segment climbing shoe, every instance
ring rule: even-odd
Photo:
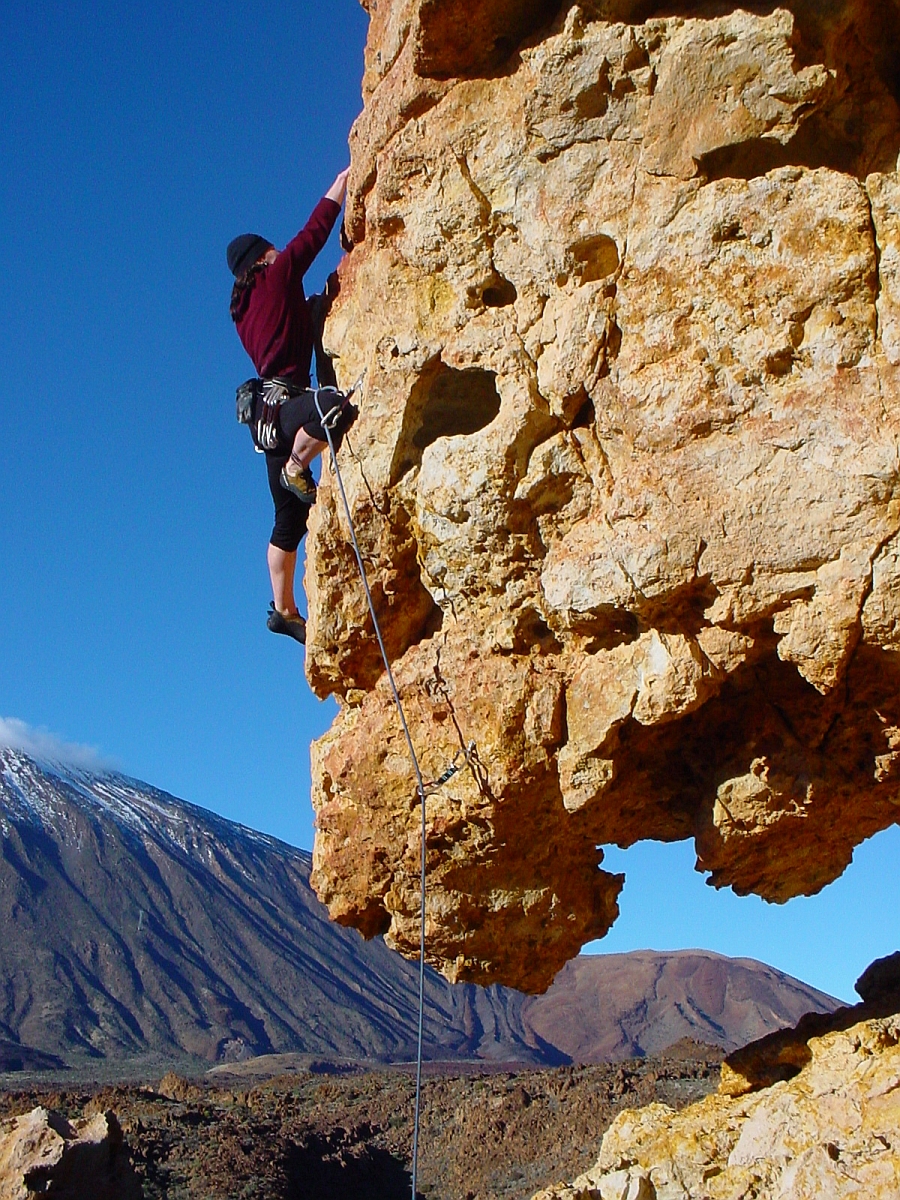
[[[281,470],[280,481],[282,486],[306,504],[313,504],[316,498],[316,485],[311,471],[308,467],[298,474],[288,474],[286,467]]]
[[[302,644],[306,643],[306,623],[303,617],[298,614],[287,616],[279,612],[274,606],[274,602],[270,602],[267,620],[267,626],[269,630],[275,633],[288,635]]]

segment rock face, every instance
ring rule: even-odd
[[[797,0],[787,5],[594,0],[572,8],[538,0],[371,0],[363,112],[353,132],[348,255],[327,333],[343,384],[368,369],[360,416],[339,458],[386,643],[426,779],[434,779],[473,741],[471,764],[427,799],[428,957],[450,977],[541,990],[586,940],[603,935],[616,917],[621,878],[600,870],[598,844],[693,838],[711,883],[776,901],[816,892],[843,873],[857,843],[898,820],[900,765],[900,183],[896,0]],[[314,885],[335,918],[417,954],[420,807],[329,466],[309,525],[307,678],[319,696],[336,695],[341,712],[314,750]]]
[[[0,1200],[25,1200],[36,1195],[50,1193],[66,1200],[139,1200],[143,1193],[140,1182],[131,1167],[119,1124],[113,1113],[102,1113],[71,1123],[60,1115],[40,1107],[0,1125]]]

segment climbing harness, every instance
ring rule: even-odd
[[[287,400],[309,391],[315,396],[317,409],[323,426],[333,430],[344,416],[351,398],[361,385],[365,375],[365,370],[349,392],[343,392],[332,386],[328,385],[313,389],[302,388],[290,380],[277,377],[248,379],[236,389],[236,415],[238,423],[253,426],[252,432],[256,450],[262,452],[275,450],[279,439],[278,415],[280,406]],[[322,396],[330,401],[324,415],[319,400]],[[258,402],[257,421],[253,422],[254,405]]]
[[[450,765],[439,778],[426,785],[424,781],[382,635],[338,462],[331,430],[351,397],[361,386],[365,376],[365,371],[347,394],[330,387],[315,389],[315,404],[327,438],[333,467],[349,529],[356,560],[394,703],[398,713],[414,770],[421,809],[419,995],[418,1012],[417,1053],[411,1186],[413,1200],[417,1197],[418,1158],[423,1052],[425,970],[426,872],[426,797],[434,792],[462,768],[477,761],[477,750],[474,742],[458,752]],[[323,410],[323,402],[333,401],[327,412]],[[335,392],[342,399],[334,404]],[[326,400],[320,403],[320,397],[324,392]]]
[[[258,400],[258,416],[255,427],[252,431],[255,448],[260,452],[274,449],[278,440],[278,410],[281,404],[293,395],[299,395],[301,390],[288,381],[279,379],[250,378],[236,389],[236,415],[238,423],[252,426],[254,405]]]

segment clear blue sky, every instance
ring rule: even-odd
[[[233,418],[233,388],[251,372],[226,312],[230,284],[223,252],[229,238],[249,229],[282,244],[294,234],[347,158],[347,134],[359,107],[366,17],[357,1],[192,5],[53,1],[6,7],[0,54],[0,226],[6,239],[2,255],[0,463],[4,518],[0,526],[0,714],[97,748],[129,774],[300,846],[312,846],[307,745],[330,724],[334,709],[313,699],[303,677],[301,648],[266,631],[264,620],[269,597],[264,555],[272,517],[262,464]],[[598,949],[703,947],[763,959],[846,999],[870,958],[896,950],[900,837],[896,828],[861,849],[847,876],[819,897],[778,907],[711,891],[694,872],[691,845],[612,851],[606,865],[628,871],[620,922]],[[307,278],[316,288],[340,257],[335,235]]]
[[[367,17],[357,1],[190,4],[54,0],[6,8],[0,51],[0,224],[6,240],[0,263],[2,273],[0,467],[5,511],[0,536],[3,651],[0,666],[0,713],[99,747],[137,777],[305,846],[311,845],[307,746],[331,721],[332,707],[315,701],[304,682],[301,648],[265,630],[269,592],[264,558],[272,513],[262,461],[234,417],[234,389],[253,371],[228,317],[227,241],[240,232],[259,231],[281,245],[295,233],[348,157],[347,134],[358,111]],[[307,278],[317,287],[340,258],[336,232]]]

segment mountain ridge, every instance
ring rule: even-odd
[[[5,933],[0,960],[0,1038],[10,1045],[68,1061],[131,1058],[154,1052],[224,1063],[270,1053],[297,1052],[328,1058],[404,1061],[415,1056],[419,969],[384,946],[334,924],[309,886],[310,854],[116,772],[39,761],[22,752],[3,748],[0,752],[0,915]],[[450,985],[429,968],[426,979],[425,1045],[427,1058],[503,1060],[550,1066],[595,1053],[619,1058],[661,1049],[660,1038],[696,1037],[728,1048],[792,1021],[810,1008],[822,1011],[837,1002],[781,973],[736,1029],[733,1003],[719,1026],[709,996],[726,994],[739,974],[744,989],[772,968],[746,969],[707,951],[586,958],[568,966],[546,996],[532,998],[498,986]],[[635,1013],[627,979],[651,977],[661,997],[652,1011],[653,1034]],[[682,1000],[690,994],[697,1012],[670,1013],[665,997],[675,988]],[[705,973],[719,982],[695,986]],[[594,1001],[604,995],[605,1013]]]

